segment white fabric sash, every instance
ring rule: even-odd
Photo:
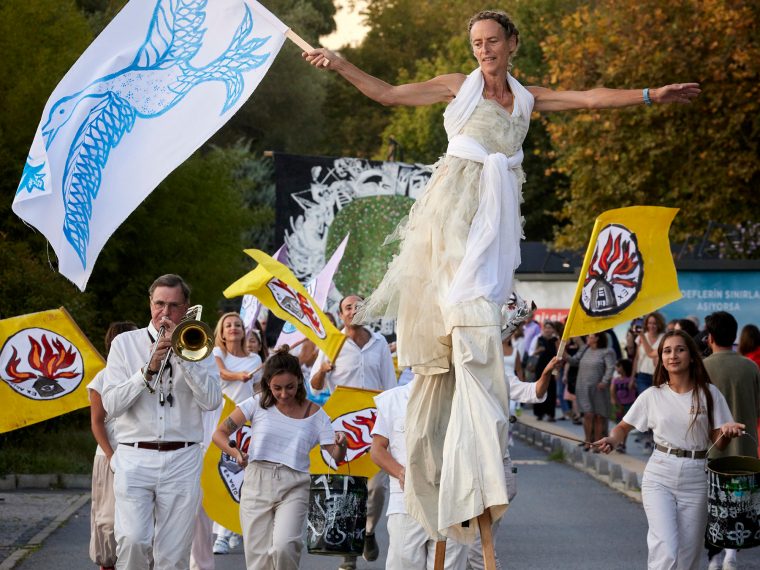
[[[482,98],[484,80],[481,70],[477,68],[467,76],[456,97],[447,107],[444,113],[444,125],[450,142],[446,154],[483,163],[483,168],[479,184],[480,204],[470,227],[463,260],[455,275],[450,288],[447,301],[452,304],[476,299],[481,296],[500,305],[505,302],[512,290],[513,275],[520,262],[520,240],[522,236],[522,228],[519,204],[520,198],[518,179],[514,171],[523,162],[522,148],[510,158],[501,153],[490,154],[476,139],[459,134]],[[528,120],[532,111],[534,99],[531,93],[508,73],[507,80],[514,97],[514,116],[521,116]]]
[[[513,275],[521,260],[519,247],[522,231],[519,203],[518,179],[514,169],[521,165],[523,158],[522,148],[509,158],[502,153],[490,153],[473,138],[463,135],[457,135],[450,140],[447,151],[448,155],[484,163],[479,184],[480,202],[471,224],[466,244],[465,255],[454,277],[449,290],[448,303],[453,304],[482,297],[501,305],[506,301],[512,290]]]

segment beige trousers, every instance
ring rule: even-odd
[[[504,513],[509,503],[503,463],[507,451],[509,404],[504,374],[500,330],[498,325],[457,327],[451,331],[451,370],[445,373],[418,377],[411,392],[406,414],[406,435],[407,455],[405,501],[407,510],[424,528],[431,537],[447,536],[463,543],[470,543],[475,539],[478,516],[489,508],[492,520],[497,521]],[[461,526],[464,521],[469,521],[469,527]]]
[[[104,455],[95,455],[92,474],[91,528],[89,552],[91,560],[97,565],[105,567],[113,567],[116,563],[116,541],[114,535],[114,515],[115,501],[113,485],[113,474],[109,466],[108,458]]]
[[[246,564],[247,570],[294,570],[298,568],[303,544],[302,535],[307,514],[310,488],[310,478],[308,473],[299,472],[283,465],[255,461],[250,463],[246,469],[244,481],[241,492],[240,515]]]

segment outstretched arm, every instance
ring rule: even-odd
[[[533,86],[528,88],[535,98],[534,111],[560,111],[582,109],[593,109],[614,108],[645,104],[643,89],[619,89],[597,88],[586,91],[556,91],[543,87]],[[701,91],[698,83],[671,84],[663,87],[649,89],[648,94],[652,104],[677,103],[690,103]]]
[[[319,69],[327,69],[335,71],[369,98],[385,106],[397,105],[418,106],[451,101],[455,96],[465,79],[464,75],[458,73],[438,76],[424,82],[406,84],[394,86],[365,72],[333,52],[324,48],[320,48],[302,54],[305,60]]]

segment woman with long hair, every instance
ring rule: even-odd
[[[347,442],[344,432],[335,432],[327,415],[319,406],[308,400],[300,364],[296,357],[288,353],[289,347],[285,345],[271,356],[265,364],[259,390],[254,396],[244,401],[222,422],[213,435],[213,441],[220,449],[246,468],[244,482],[241,490],[240,513],[246,563],[248,570],[290,570],[298,568],[302,545],[301,535],[307,513],[310,483],[309,470],[309,452],[318,443],[338,464],[345,458]],[[229,445],[230,436],[248,421],[251,423],[251,438],[248,453]]]
[[[658,360],[652,387],[640,395],[621,421],[610,434],[595,443],[603,453],[608,453],[621,443],[633,428],[643,432],[651,429],[654,434],[655,449],[646,466],[642,481],[642,498],[649,526],[648,537],[648,569],[655,570],[667,568],[687,570],[699,568],[707,517],[707,485],[705,462],[709,446],[724,449],[731,439],[741,435],[745,426],[734,422],[725,399],[718,389],[711,383],[694,340],[686,332],[676,330],[665,333],[658,349]]]
[[[249,351],[243,322],[238,312],[228,312],[221,316],[215,328],[215,345],[213,352],[222,382],[222,393],[238,405],[252,396],[261,377],[261,372],[255,372],[262,365],[262,358],[255,352]],[[239,544],[240,536],[225,528],[215,523],[214,528],[217,536],[212,549],[214,554],[227,554]]]
[[[666,329],[666,324],[663,316],[657,312],[653,312],[644,319],[643,327],[635,341],[637,346],[636,352],[634,358],[634,372],[636,379],[637,390],[638,394],[642,393],[653,384],[653,377],[655,368],[657,364],[658,352],[658,348]]]

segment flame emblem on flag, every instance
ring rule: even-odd
[[[222,451],[218,464],[218,470],[225,487],[229,493],[231,497],[236,503],[240,503],[240,494],[244,478],[245,469],[238,464],[235,459]],[[246,424],[241,427],[230,437],[230,441],[234,441],[236,447],[247,454],[251,439],[251,430],[250,425]]]
[[[0,378],[17,393],[33,400],[49,400],[62,397],[77,389],[84,377],[84,365],[81,353],[73,343],[59,334],[46,329],[36,328],[28,328],[18,332],[8,339],[0,352]]]
[[[374,426],[377,415],[376,408],[363,408],[365,409],[351,411],[339,416],[332,421],[332,426],[336,432],[341,431],[345,433],[347,441],[347,451],[345,459],[336,466],[335,463],[326,451],[321,451],[322,459],[328,466],[335,468],[354,460],[369,452],[372,442],[371,432]]]
[[[316,311],[307,298],[280,279],[274,278],[267,282],[267,287],[280,307],[314,332],[320,339],[324,339],[327,335],[324,327]]]
[[[643,280],[643,261],[638,245],[636,235],[624,226],[617,224],[610,224],[599,232],[580,298],[581,308],[590,316],[599,317],[617,314],[634,301],[640,291]]]

